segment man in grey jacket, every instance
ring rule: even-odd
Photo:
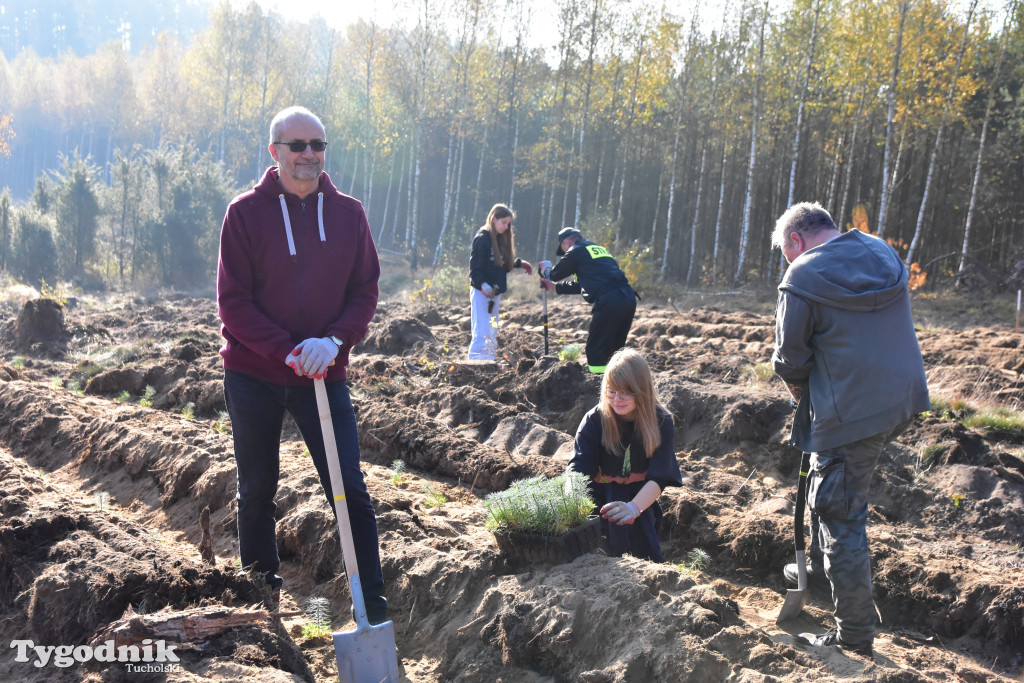
[[[866,526],[869,483],[884,444],[899,434],[916,414],[930,409],[923,362],[913,325],[908,287],[908,271],[898,254],[884,241],[856,230],[841,233],[826,210],[816,203],[800,203],[789,208],[777,221],[771,243],[780,248],[790,265],[778,289],[776,342],[772,360],[775,372],[784,380],[798,406],[790,443],[811,454],[811,467],[806,481],[812,533],[807,571],[812,581],[828,577],[835,606],[836,628],[822,635],[802,634],[796,640],[813,646],[835,646],[870,657],[876,624]],[[795,581],[797,565],[788,565],[785,576]]]

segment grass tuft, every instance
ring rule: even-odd
[[[741,376],[756,382],[767,383],[774,379],[775,373],[771,362],[766,361],[759,363],[744,366],[741,370]]]
[[[964,417],[962,421],[966,427],[974,429],[984,429],[990,432],[995,436],[1006,438],[1024,438],[1024,414],[1005,407],[991,407],[980,409]]]

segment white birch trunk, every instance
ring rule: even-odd
[[[712,282],[717,281],[717,267],[721,234],[721,224],[724,205],[726,181],[726,168],[728,156],[727,152],[728,146],[726,142],[723,142],[723,150],[721,166],[722,170],[720,181],[720,191],[715,223],[714,234],[714,240],[712,260]]]
[[[672,221],[675,200],[676,180],[676,172],[678,160],[678,152],[680,139],[683,102],[681,97],[677,116],[672,159],[672,166],[670,176],[670,183],[666,222],[666,229],[662,260],[659,272],[659,281],[664,281],[667,269],[669,249],[671,245]]]
[[[745,260],[750,228],[750,217],[752,206],[757,153],[757,135],[760,103],[759,98],[760,77],[763,63],[764,41],[764,30],[768,14],[769,4],[766,0],[761,22],[758,49],[758,55],[755,76],[751,130],[751,140],[743,214],[743,218],[736,270],[733,280],[735,285],[740,282],[745,264]]]
[[[456,141],[454,132],[451,132],[449,140],[449,156],[446,166],[446,170],[443,203],[442,221],[432,263],[432,268],[436,268],[441,255],[443,239],[446,232],[451,205],[451,200],[453,191],[452,186],[452,173],[454,162]]]
[[[900,15],[896,42],[893,59],[893,66],[892,75],[887,94],[887,117],[885,129],[885,144],[883,156],[882,183],[879,205],[879,211],[877,223],[878,227],[877,233],[879,237],[884,237],[886,225],[886,216],[891,188],[890,167],[891,144],[895,113],[896,90],[898,83],[899,67],[902,51],[902,41],[906,17],[909,9],[909,0],[901,0],[899,9]]]
[[[398,164],[396,164],[397,158],[397,150],[395,150],[392,156],[389,174],[389,181],[387,189],[383,214],[380,225],[380,229],[377,240],[378,245],[382,245],[383,235],[387,221],[390,204],[395,168]]]
[[[912,264],[915,253],[920,244],[928,200],[930,196],[935,169],[946,122],[947,114],[952,106],[959,74],[969,35],[969,29],[978,0],[972,0],[966,18],[962,40],[957,57],[946,98],[940,117],[940,123],[930,158],[925,187],[916,223],[915,230],[906,258],[906,264]]]
[[[981,133],[975,171],[972,183],[971,195],[965,223],[964,236],[959,264],[958,273],[963,273],[969,253],[969,246],[971,230],[980,180],[983,158],[991,112],[994,106],[996,90],[1007,46],[1009,34],[1009,25],[1008,20],[1003,29],[1000,53],[991,86]]]
[[[707,143],[706,137],[702,144],[701,158],[698,181],[698,186],[695,199],[695,206],[693,218],[691,224],[690,245],[689,262],[685,281],[686,287],[690,286],[692,274],[696,257],[696,242],[697,230],[699,223],[701,202],[705,176],[707,156]]]

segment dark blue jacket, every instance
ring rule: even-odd
[[[627,278],[607,249],[590,241],[580,238],[550,270],[549,279],[557,282],[556,292],[560,294],[581,294],[588,303],[593,303],[604,294],[618,288],[629,286]],[[559,281],[574,275],[575,279],[565,282]]]

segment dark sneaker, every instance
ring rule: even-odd
[[[807,564],[806,567],[808,584],[808,588],[813,591],[827,597],[831,596],[831,585],[824,573],[824,569],[817,569],[811,564]],[[784,576],[787,581],[798,586],[798,569],[796,563],[790,563],[784,566]]]
[[[812,633],[802,633],[794,637],[797,643],[817,647],[828,647],[837,646],[843,651],[865,657],[869,659],[873,657],[873,648],[871,643],[856,646],[847,644],[839,639],[837,629],[834,628],[821,635],[816,635]]]

